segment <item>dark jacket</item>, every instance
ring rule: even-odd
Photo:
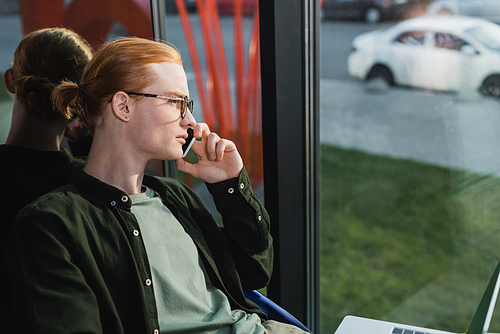
[[[157,311],[148,259],[138,223],[130,209],[131,203],[126,193],[96,179],[76,167],[71,176],[72,183],[43,196],[21,211],[12,229],[8,244],[8,268],[14,294],[14,314],[15,332],[48,333],[153,333],[158,329]],[[224,228],[218,226],[200,197],[191,189],[175,179],[145,176],[143,183],[158,192],[164,202],[195,242],[212,284],[222,290],[228,298],[232,308],[265,316],[257,306],[244,298],[243,289],[257,289],[265,286],[271,277],[273,254],[268,213],[252,192],[246,171],[242,170],[238,178],[207,185],[222,216]]]
[[[0,193],[0,211],[2,215],[1,222],[5,232],[0,237],[0,255],[1,259],[0,276],[0,319],[2,326],[2,333],[11,333],[12,312],[11,307],[12,300],[10,283],[7,277],[5,258],[6,258],[6,250],[7,236],[19,210],[39,197],[71,181],[69,176],[74,165],[83,164],[86,160],[79,158],[74,158],[66,148],[59,151],[46,151],[19,147],[8,145],[0,145],[0,174],[2,178],[2,189]]]

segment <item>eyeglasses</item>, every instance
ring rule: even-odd
[[[187,112],[186,107],[188,108],[192,113],[193,109],[194,102],[186,96],[182,97],[168,97],[155,94],[139,93],[130,92],[126,92],[126,94],[131,95],[137,95],[141,96],[158,98],[170,101],[176,101],[180,102],[180,113],[181,119],[185,118]]]

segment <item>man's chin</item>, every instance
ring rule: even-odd
[[[158,159],[165,161],[175,161],[181,159],[182,159],[183,152],[181,148],[178,148],[180,149],[176,152],[171,152],[173,151],[167,152],[165,152],[161,158]]]

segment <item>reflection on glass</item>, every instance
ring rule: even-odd
[[[175,1],[166,1],[168,42],[179,48],[184,58],[192,98],[198,105],[195,116],[197,120],[208,123],[211,128],[223,136],[236,142],[255,187],[262,186],[263,176],[261,144],[260,68],[259,53],[257,0],[241,1],[241,8],[236,8],[233,1],[212,1],[200,2],[205,5],[197,9],[194,0],[185,0],[183,9],[178,9]],[[0,2],[0,59],[1,73],[10,66],[15,48],[23,36],[31,31],[45,27],[62,26],[72,29],[83,36],[96,49],[107,40],[130,35],[146,38],[152,38],[150,0],[8,0]],[[0,92],[0,141],[4,142],[10,127],[12,96],[1,87]],[[152,162],[148,168],[148,173],[163,174],[161,162]]]
[[[6,1],[0,3],[0,74],[3,76],[4,71],[11,66],[13,59],[14,51],[23,36],[21,29],[21,22],[19,16],[19,9],[17,1]],[[8,92],[3,83],[0,86],[0,143],[4,143],[7,138],[12,116],[13,95]]]
[[[0,60],[1,72],[10,67],[15,49],[23,36],[32,31],[48,27],[63,26],[73,30],[81,35],[96,49],[107,40],[122,36],[134,35],[139,37],[152,38],[150,6],[149,0],[95,0],[91,1],[75,0],[70,1],[40,0],[10,0],[0,3],[0,33]],[[3,144],[7,136],[10,125],[13,96],[4,91],[4,86],[0,91],[0,139]],[[146,169],[150,174],[163,175],[163,168],[160,162],[151,162]],[[79,153],[88,151],[90,140],[86,144],[74,146],[74,150],[78,147]],[[68,144],[63,142],[62,146],[67,148]]]
[[[482,19],[446,15],[419,17],[415,19],[384,20],[374,25],[358,20],[323,20],[321,24],[321,107],[320,129],[321,151],[321,333],[333,333],[345,315],[353,315],[456,332],[465,332],[500,256],[500,203],[500,104],[496,97],[500,95],[500,59],[497,26]],[[500,318],[494,313],[490,333],[500,330]]]
[[[258,21],[257,0],[240,1],[240,9],[235,7],[236,2],[228,0],[226,1],[204,1],[197,4],[193,10],[188,1],[184,2],[185,7],[168,8],[165,24],[167,33],[166,39],[181,50],[190,89],[190,97],[197,102],[194,114],[197,121],[207,123],[214,132],[235,142],[250,176],[254,190],[261,200],[263,195],[263,173],[262,150],[260,72]],[[186,183],[194,185],[197,192],[206,192],[205,186],[196,187],[200,182],[180,173],[178,177],[185,178]],[[204,200],[211,202],[208,193]],[[196,159],[193,154],[189,154],[190,159]]]

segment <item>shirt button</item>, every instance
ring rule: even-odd
[[[111,201],[110,205],[111,203],[111,206],[115,207],[113,206],[116,206],[116,202],[115,201]]]
[[[157,329],[155,329],[153,333],[155,334],[159,334],[159,330]]]
[[[138,230],[134,230],[133,233],[133,235],[137,237],[138,235],[139,237],[139,231]]]
[[[232,194],[233,192],[234,194],[234,188],[229,188],[228,191],[228,193]]]
[[[128,196],[122,196],[121,200],[123,201],[121,202],[125,202],[124,203],[128,201],[129,197],[128,199]]]
[[[149,279],[146,279],[145,284],[146,286],[150,286],[152,283],[151,279],[147,278]]]
[[[240,189],[244,189],[245,186],[244,183],[241,183],[240,185]]]
[[[259,215],[258,218],[259,222],[260,221],[262,220],[262,216]]]

